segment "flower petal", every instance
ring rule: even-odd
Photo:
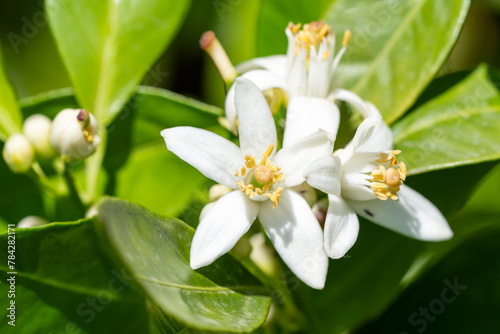
[[[240,190],[235,190],[219,199],[215,204],[206,214],[197,228],[191,244],[190,259],[190,264],[193,269],[197,269],[210,264],[218,258],[233,248],[236,243],[248,230],[254,221],[259,211],[259,203],[251,200]]]
[[[356,94],[348,90],[342,89],[336,89],[331,93],[329,97],[334,98],[332,99],[343,101],[352,105],[355,109],[359,111],[364,118],[371,117],[380,117],[381,115],[379,111],[372,105],[368,105],[367,102],[362,99]]]
[[[273,209],[272,203],[268,201],[262,203],[261,210],[259,214],[259,218],[267,234],[280,256],[290,269],[297,277],[310,286],[316,289],[322,289],[325,283],[328,264],[328,259],[323,248],[323,234],[320,226],[316,218],[306,201],[299,195],[292,191],[285,189],[282,193],[278,206]]]
[[[239,135],[241,151],[245,154],[251,154],[260,158],[261,154],[267,150],[270,144],[274,145],[276,150],[277,137],[275,123],[267,102],[259,88],[248,79],[240,77],[235,81],[235,104],[238,116],[239,124]]]
[[[340,196],[341,188],[340,178],[342,170],[342,164],[339,157],[334,156],[329,156],[315,161],[309,164],[304,173],[305,178],[307,183],[313,187],[323,192],[334,195]]]
[[[207,177],[217,182],[233,189],[236,189],[236,180],[233,173],[240,168],[244,161],[244,158],[239,148],[233,143],[226,139],[206,130],[190,127],[177,127],[163,130],[161,134],[164,138],[167,148],[179,157],[197,169]]]
[[[324,245],[326,254],[333,259],[338,259],[344,256],[347,252],[354,244],[357,239],[359,228],[359,221],[354,211],[340,196],[328,196],[329,204],[325,223],[324,238]]]
[[[295,96],[289,101],[286,118],[285,131],[283,141],[283,147],[287,147],[296,142],[315,132],[320,128],[330,133],[335,138],[338,130],[340,119],[340,115],[338,107],[333,103],[325,99],[313,97]]]
[[[265,70],[253,70],[243,74],[241,77],[249,79],[251,81],[262,91],[272,88],[281,88],[287,92],[287,86],[282,76],[276,74]],[[233,128],[233,130],[237,130],[236,120],[237,114],[235,104],[235,85],[233,84],[229,90],[226,97],[225,104],[225,114],[228,121]]]
[[[343,164],[346,164],[358,150],[360,146],[361,148],[370,141],[376,128],[376,126],[381,120],[381,118],[371,117],[367,118],[359,125],[353,138],[345,147],[345,148],[337,153]],[[379,143],[373,143],[375,146]],[[380,150],[380,152],[384,150]]]
[[[348,200],[348,202],[358,214],[380,225],[409,237],[421,240],[430,241],[440,241],[450,239],[453,235],[453,233],[444,217],[436,207],[422,195],[405,185],[402,185],[398,193],[399,201],[394,201],[390,200],[382,201],[377,199],[368,201],[356,201]]]
[[[281,170],[285,177],[284,185],[288,187],[293,187],[305,181],[304,172],[310,163],[314,161],[332,155],[334,138],[328,133],[322,130],[317,130],[316,132],[279,151],[273,161],[281,168]]]
[[[286,55],[271,55],[273,56],[261,57],[252,59],[241,63],[236,66],[237,73],[243,73],[258,69],[263,69],[268,71],[282,78],[286,77],[285,76],[286,62]]]

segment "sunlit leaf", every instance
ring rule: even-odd
[[[49,20],[58,47],[69,73],[81,105],[93,112],[101,123],[108,124],[116,115],[133,92],[135,87],[174,35],[183,19],[190,2],[189,0],[170,1],[148,0],[141,1],[127,0],[116,1],[112,0],[65,1],[47,0],[46,7]]]
[[[227,255],[219,259],[211,266],[195,271],[189,266],[189,245],[194,233],[193,229],[181,221],[155,214],[136,204],[117,199],[105,198],[97,207],[98,217],[110,242],[125,265],[153,302],[165,313],[192,327],[210,330],[241,332],[253,330],[262,324],[266,317],[271,298],[255,293],[266,293],[259,282],[231,257]]]
[[[3,67],[2,51],[0,47],[0,140],[5,141],[8,136],[14,133],[21,131],[22,123],[22,116],[18,105],[17,98],[7,76],[7,72]]]
[[[487,68],[482,66],[468,76],[462,81],[435,98],[417,108],[394,126],[394,131],[396,147],[403,151],[401,158],[407,165],[409,174],[415,174],[433,170],[500,159],[500,94],[496,88],[489,79]]]

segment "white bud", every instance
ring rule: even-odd
[[[232,191],[232,189],[224,185],[220,184],[217,184],[209,188],[209,201],[212,202],[216,201],[217,200],[226,194]]]
[[[83,109],[64,109],[58,113],[52,123],[50,141],[52,147],[55,151],[63,156],[67,161],[83,159],[94,153],[100,141],[98,134],[98,126],[95,117],[90,113]]]
[[[270,276],[275,276],[278,265],[277,259],[275,254],[272,248],[266,244],[265,237],[263,233],[258,233],[250,237],[249,241],[252,248],[250,255],[250,259],[263,271]]]
[[[22,173],[26,172],[30,169],[32,164],[34,160],[34,150],[29,141],[24,135],[20,134],[15,134],[10,136],[5,143],[3,150],[3,157],[6,163],[13,172],[18,173]]]
[[[213,202],[206,204],[203,208],[200,214],[199,220],[201,221],[206,215],[208,212],[215,204],[216,203]]]
[[[55,152],[52,148],[50,144],[51,120],[47,116],[40,114],[35,114],[30,116],[24,121],[23,128],[23,132],[30,142],[34,148],[38,156],[47,159],[51,158],[55,156]]]
[[[17,228],[27,228],[41,226],[45,225],[49,223],[50,222],[45,219],[37,216],[28,216],[24,218],[17,224]]]

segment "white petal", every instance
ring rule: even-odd
[[[191,244],[190,260],[190,264],[193,269],[197,269],[210,264],[218,258],[233,248],[236,243],[248,230],[254,221],[259,211],[259,204],[249,199],[244,193],[239,190],[235,190],[219,199],[215,204],[206,214],[197,228]]]
[[[324,245],[326,253],[330,258],[337,259],[342,258],[354,244],[357,239],[359,228],[359,221],[353,209],[340,197],[328,195],[329,203],[325,224],[324,237]]]
[[[263,202],[259,216],[259,218],[267,234],[280,256],[290,269],[297,277],[310,286],[316,289],[322,289],[325,283],[328,264],[328,259],[323,248],[323,234],[320,226],[315,216],[306,202],[301,196],[292,191],[285,189],[280,197],[280,201],[277,207],[273,209],[271,201]]]
[[[238,116],[239,124],[239,135],[241,151],[245,154],[251,154],[258,157],[267,150],[270,144],[274,145],[276,150],[277,137],[275,123],[267,102],[259,88],[248,79],[240,77],[235,81],[235,104]]]
[[[335,89],[330,96],[336,100],[340,100],[346,102],[350,104],[357,110],[362,114],[363,118],[372,117],[380,117],[381,115],[379,111],[372,105],[368,105],[367,102],[362,99],[356,94],[350,91],[343,89]]]
[[[249,79],[251,81],[262,91],[272,88],[281,88],[287,92],[287,85],[282,76],[276,74],[265,70],[252,70],[242,75],[241,77]],[[225,102],[225,114],[228,121],[233,128],[233,131],[237,129],[236,123],[236,119],[237,115],[234,98],[235,94],[235,85],[232,85],[227,94]]]
[[[368,140],[364,141],[360,146],[359,144],[357,151],[360,152],[381,152],[385,151],[392,150],[394,146],[394,141],[392,132],[389,126],[381,118],[377,118],[380,120],[376,124],[372,133]]]
[[[333,150],[333,144],[334,138],[328,133],[322,130],[319,130],[314,133],[299,141],[285,148],[281,149],[273,160],[281,169],[285,177],[284,184],[288,187],[295,186],[305,181],[304,172],[310,163],[314,161],[331,155]]]
[[[285,76],[286,62],[286,55],[271,55],[273,56],[261,57],[252,59],[241,63],[236,66],[237,73],[243,73],[258,69],[263,69],[273,73],[282,78],[286,77]]]
[[[412,238],[428,241],[440,241],[450,239],[453,235],[453,233],[444,217],[441,213],[433,204],[420,194],[407,186],[403,185],[398,193],[399,201],[394,201],[390,200],[382,201],[377,199],[369,201],[354,201],[348,200],[348,202],[358,214],[380,225]]]
[[[236,189],[236,180],[234,176],[234,172],[240,169],[244,162],[244,158],[239,148],[233,143],[226,139],[206,130],[190,127],[176,127],[164,130],[160,133],[164,138],[168,149],[185,161],[197,169],[207,177],[217,182],[233,189]]]
[[[340,115],[338,107],[333,103],[325,99],[313,97],[296,96],[290,100],[287,109],[285,129],[283,143],[283,147],[287,147],[299,140],[304,138],[320,129],[322,129],[330,133],[335,137],[339,128]]]
[[[370,117],[366,119],[359,125],[353,138],[346,146],[338,155],[344,165],[350,159],[351,159],[355,152],[357,152],[359,147],[363,147],[363,145],[367,144],[371,139],[375,130],[377,123],[382,119],[380,118]],[[379,143],[373,143],[375,146]],[[377,152],[381,152],[384,150],[380,150]]]
[[[342,164],[339,158],[335,156],[330,156],[313,162],[305,169],[304,176],[308,184],[321,191],[329,194],[340,195],[341,187],[340,179],[342,170]]]

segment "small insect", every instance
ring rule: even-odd
[[[371,217],[374,217],[374,214],[367,209],[363,209],[365,213]]]

